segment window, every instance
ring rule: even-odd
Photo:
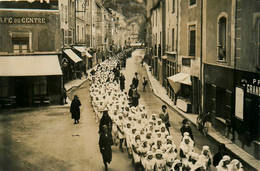
[[[182,66],[185,66],[190,67],[190,59],[188,58],[182,58]]]
[[[63,23],[64,19],[64,7],[62,3],[61,5],[61,20]]]
[[[175,0],[172,0],[172,11],[174,14],[175,10]]]
[[[195,56],[196,41],[196,30],[195,25],[191,25],[190,27],[189,25],[189,56]]]
[[[69,29],[67,38],[68,40],[68,44],[73,44],[73,34],[71,29],[70,31]]]
[[[69,6],[65,5],[65,21],[67,24],[68,20],[68,7]]]
[[[190,0],[190,4],[189,5],[191,6],[196,4],[196,0]]]
[[[77,33],[76,37],[77,39],[77,43],[79,40],[79,26],[77,26]]]
[[[41,77],[34,77],[34,95],[46,95],[47,93],[47,77],[45,76]]]
[[[12,38],[13,48],[13,52],[16,53],[28,53],[29,37],[14,37]]]
[[[226,28],[226,24],[227,20],[226,17],[221,17],[218,22],[218,43],[217,47],[218,51],[218,60],[225,61],[226,61],[226,32],[227,34]]]
[[[174,38],[175,40],[175,34],[174,36],[175,32],[174,34],[174,29],[172,29],[172,51],[174,51],[174,40],[175,42]]]
[[[1,77],[0,80],[0,98],[5,97],[9,96],[8,95],[8,78],[6,77]]]

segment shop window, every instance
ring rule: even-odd
[[[226,61],[226,38],[227,28],[226,30],[227,24],[227,18],[223,16],[224,17],[221,17],[218,21],[218,43],[217,47],[218,51],[218,60],[225,61]]]
[[[182,58],[182,66],[185,66],[190,67],[191,63],[190,65],[190,59],[188,58]]]
[[[189,4],[190,6],[195,5],[196,5],[196,0],[190,0]]]
[[[195,25],[190,25],[189,28],[189,49],[188,47],[189,51],[189,56],[195,56],[196,42],[196,29]]]
[[[175,10],[175,0],[172,0],[172,11],[174,14]]]
[[[12,38],[13,48],[13,52],[16,53],[28,53],[29,39],[29,37],[14,37]]]
[[[174,30],[173,28],[172,31],[172,51],[174,51],[174,40],[175,42],[174,38],[175,40]]]
[[[8,97],[8,89],[9,85],[8,82],[8,78],[6,77],[1,77],[0,80],[0,98]]]
[[[47,93],[47,77],[45,76],[41,77],[34,77],[34,95],[46,95]]]

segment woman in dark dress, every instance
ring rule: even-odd
[[[112,155],[111,144],[112,146],[111,139],[113,139],[109,136],[111,136],[109,133],[108,129],[106,125],[103,125],[102,130],[104,131],[100,134],[99,143],[100,153],[102,154],[103,162],[105,166],[105,170],[107,170],[107,163],[111,164],[110,163],[112,160]]]
[[[74,118],[74,124],[79,123],[80,115],[80,109],[81,103],[77,95],[74,95],[74,99],[72,101],[70,108],[71,116],[73,120]]]

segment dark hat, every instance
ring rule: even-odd
[[[188,120],[187,119],[183,119],[182,124],[184,124],[188,123]]]
[[[162,105],[162,110],[163,108],[167,109],[167,106],[166,105]]]
[[[78,96],[76,95],[74,95],[74,98],[78,98]]]

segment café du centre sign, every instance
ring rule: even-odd
[[[48,18],[42,17],[0,17],[0,24],[44,24],[48,22],[47,19]]]

